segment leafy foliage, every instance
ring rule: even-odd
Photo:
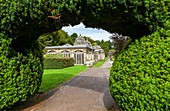
[[[77,33],[73,33],[70,37],[71,37],[73,41],[73,43],[78,36]]]
[[[136,40],[135,43],[131,44],[127,50],[120,54],[114,63],[112,68],[111,70],[110,83],[110,87],[111,93],[116,102],[120,105],[121,105],[124,110],[132,111],[140,110],[151,111],[155,110],[168,111],[170,108],[170,73],[169,75],[170,69],[170,40],[169,36],[168,38],[161,37],[161,32],[156,32],[146,37],[141,38],[141,40]]]
[[[57,30],[59,31],[55,31],[51,33],[47,33],[42,35],[39,37],[39,42],[40,40],[41,45],[45,47],[46,46],[56,46],[63,45],[67,43],[69,44],[73,44],[73,40],[72,39],[66,32],[62,30]]]
[[[74,66],[74,59],[72,58],[65,58],[51,57],[46,57],[44,60],[44,68],[47,69],[60,69],[65,68],[70,66]]]
[[[15,56],[11,57],[10,57],[12,52],[14,52],[12,48],[9,47],[10,41],[12,40],[1,39],[0,46],[0,72],[1,70],[0,77],[0,110],[1,110],[7,107],[9,108],[12,105],[18,102],[19,101],[24,101],[28,99],[29,97],[34,95],[38,90],[41,83],[41,77],[43,72],[42,61],[42,57],[39,56],[37,52],[37,55],[36,52],[36,48],[35,51],[31,51],[25,56],[21,53],[17,53]],[[37,49],[38,50],[43,50],[41,49]]]
[[[107,56],[109,51],[111,48],[111,43],[108,39],[108,41],[100,40],[102,41],[97,40],[96,43],[97,44],[100,46],[101,46],[101,47],[104,51],[106,56]]]
[[[43,58],[42,53],[42,49],[38,42],[36,41],[40,34],[46,30],[43,29],[47,29],[48,24],[45,19],[45,15],[44,10],[46,6],[43,2],[36,0],[32,1],[24,0],[0,0],[0,56],[0,107],[0,111],[18,102],[27,100],[29,97],[34,95],[38,90],[41,83],[41,78],[43,71],[43,66],[42,62]]]
[[[54,55],[52,54],[47,54],[46,53],[45,58],[62,58],[63,56],[63,55],[59,53]]]

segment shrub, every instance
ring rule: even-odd
[[[55,55],[51,54],[46,54],[45,57],[48,58],[62,58],[63,57],[62,54],[58,53],[60,54],[53,54]]]
[[[170,46],[170,38],[168,37],[169,38],[160,37],[160,33],[156,32],[151,35],[146,37],[141,38],[141,40],[136,40],[135,43],[131,44],[127,50],[120,54],[114,63],[112,69],[111,68],[110,83],[110,90],[112,95],[115,100],[124,110],[131,111],[168,111],[170,108]]]
[[[20,101],[24,101],[28,99],[29,97],[34,95],[38,90],[41,83],[41,78],[43,71],[42,63],[41,62],[41,58],[37,57],[38,53],[34,53],[37,51],[29,51],[31,52],[26,56],[21,53],[15,53],[15,51],[11,48],[9,46],[11,40],[2,39],[1,37],[0,46],[0,72],[1,70],[0,77],[0,110],[5,109],[3,108],[8,108],[14,104]],[[12,57],[9,56],[13,55],[12,56]]]
[[[48,57],[44,59],[44,68],[47,69],[60,69],[72,66],[74,65],[74,59],[72,58],[60,58],[52,57]]]
[[[0,30],[0,110],[4,110],[4,109],[8,108],[18,102],[27,100],[27,99],[35,94],[38,90],[41,83],[41,79],[43,71],[43,66],[42,62],[43,62],[42,50],[37,41],[38,37],[44,32],[48,31],[48,25],[45,13],[46,12],[45,8],[46,6],[43,1],[36,0],[32,1],[28,0],[27,1],[23,0],[0,0],[0,25],[1,23]]]

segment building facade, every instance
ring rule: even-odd
[[[85,64],[90,61],[92,62],[105,59],[105,55],[104,51],[99,45],[93,46],[92,45],[89,41],[87,41],[82,37],[80,36],[75,39],[74,45],[66,44],[62,46],[49,46],[45,47],[46,53],[47,54],[62,54],[63,57],[70,57],[74,58],[75,62],[75,64]]]

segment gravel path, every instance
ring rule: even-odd
[[[109,61],[106,61],[101,68],[91,68],[63,85],[62,85],[51,93],[50,93],[48,98],[45,100],[41,101],[41,102],[28,107],[28,108],[23,109],[22,111],[109,111],[113,110],[109,108],[112,108],[114,104],[115,105],[114,101],[111,96],[109,91],[108,84],[109,75],[109,71],[110,70],[106,69],[111,67],[111,63],[110,65]]]

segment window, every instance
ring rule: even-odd
[[[56,51],[52,50],[51,50],[46,53],[48,54],[52,54],[53,55],[57,54]]]
[[[70,57],[70,52],[68,51],[63,51],[62,54],[63,57],[68,58]]]
[[[94,60],[98,60],[98,53],[96,52],[94,52]]]
[[[84,64],[84,55],[82,51],[76,51],[74,54],[75,65],[76,64]]]

